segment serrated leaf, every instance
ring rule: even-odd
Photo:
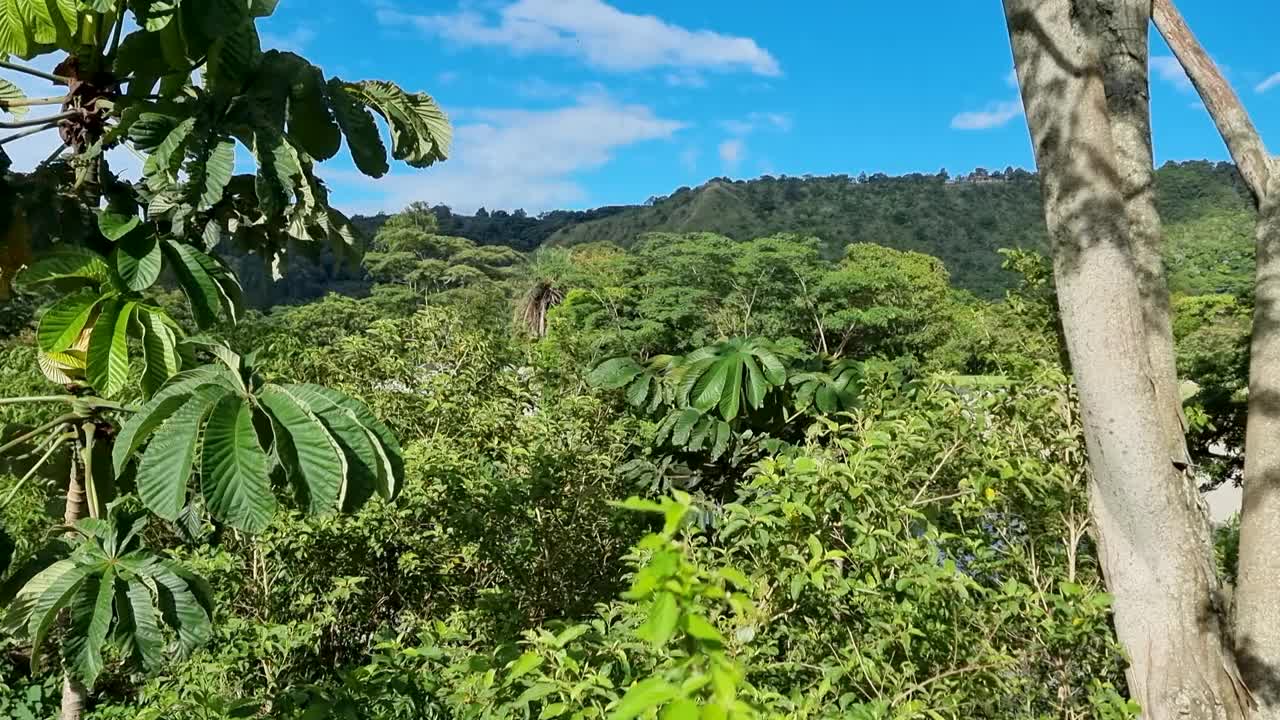
[[[198,598],[187,581],[175,573],[170,568],[157,564],[150,576],[156,587],[161,617],[168,626],[175,630],[178,636],[179,657],[186,657],[191,651],[209,641],[211,633],[210,615],[206,607]]]
[[[342,449],[317,416],[281,388],[268,385],[259,396],[259,400],[279,427],[276,433],[276,450],[290,482],[305,495],[310,513],[332,512],[339,509],[345,492],[347,465]]]
[[[87,355],[86,377],[90,385],[107,397],[113,397],[123,390],[128,380],[129,370],[128,345],[128,329],[136,306],[135,302],[112,298],[105,302],[94,323]]]
[[[198,388],[159,425],[140,460],[136,476],[136,482],[140,498],[145,506],[157,515],[169,521],[175,521],[185,504],[187,485],[192,473],[202,429],[215,405],[231,392],[226,388],[218,385],[203,385]],[[157,414],[184,395],[164,396],[159,395],[151,402]],[[116,465],[124,464],[117,456]],[[138,441],[131,439],[130,444]]]
[[[235,527],[248,532],[260,532],[266,528],[275,512],[276,502],[270,487],[268,457],[260,445],[253,421],[253,409],[245,399],[236,395],[226,395],[216,404],[207,419],[202,440],[200,481],[207,508],[213,516]]]
[[[394,84],[383,81],[363,81],[355,83],[346,83],[345,87],[353,97],[386,119],[391,132],[393,156],[415,167],[426,167],[449,157],[452,131],[447,117],[432,98],[424,93],[410,95]]]
[[[338,443],[346,458],[348,469],[344,509],[350,509],[360,506],[379,490],[381,455],[375,447],[374,437],[359,420],[354,412],[335,404],[314,386],[298,385],[286,385],[281,388],[322,420],[326,429]]]
[[[154,193],[163,191],[176,183],[179,169],[184,158],[185,148],[192,135],[197,121],[193,118],[188,118],[174,125],[164,138],[151,152],[144,164],[143,173],[148,189]],[[148,115],[144,114],[135,125],[135,130],[147,119]],[[131,131],[131,137],[140,145],[144,144],[136,139],[139,135]]]
[[[44,353],[61,353],[76,343],[102,299],[100,293],[91,289],[85,289],[77,293],[64,298],[49,308],[41,317],[37,333],[38,346]]]

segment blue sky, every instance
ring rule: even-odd
[[[377,183],[359,178],[344,153],[324,170],[338,205],[351,212],[394,210],[413,200],[445,203],[468,213],[478,207],[539,210],[637,202],[718,176],[936,172],[1032,165],[1030,146],[1015,87],[1008,41],[999,0],[912,3],[863,0],[434,0],[282,0],[276,15],[263,23],[264,46],[296,50],[343,79],[383,78],[433,94],[453,118],[457,134],[451,161],[423,171],[402,167]],[[1266,138],[1280,144],[1280,57],[1273,35],[1280,22],[1280,4],[1270,0],[1207,0],[1179,0],[1188,21],[1237,87]],[[1157,159],[1226,158],[1224,149],[1189,83],[1153,32],[1153,94]]]

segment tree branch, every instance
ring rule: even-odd
[[[0,122],[0,129],[14,129],[25,128],[47,124],[55,124],[60,121],[70,119],[79,115],[77,111],[68,111],[57,115],[16,122]]]
[[[1238,169],[1260,204],[1267,193],[1267,187],[1272,175],[1271,158],[1256,128],[1236,93],[1199,42],[1171,0],[1153,0],[1153,19],[1157,28],[1192,81],[1223,138]]]
[[[5,144],[49,130],[57,127],[57,123],[50,123],[26,130],[0,139],[0,146]]]
[[[49,73],[36,69],[6,61],[0,60],[0,68],[6,69],[44,79],[55,84],[65,85],[69,84],[69,78]]]
[[[49,105],[63,105],[67,100],[69,96],[52,96],[36,98],[4,99],[0,99],[0,109],[6,109],[16,107],[25,107]]]

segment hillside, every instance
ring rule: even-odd
[[[819,236],[828,255],[838,255],[849,243],[868,242],[935,255],[944,261],[956,285],[990,298],[1001,293],[1009,281],[1000,266],[999,248],[1045,249],[1047,242],[1037,178],[1033,173],[1012,169],[995,173],[978,172],[959,178],[938,175],[784,178],[767,177],[750,181],[714,180],[696,189],[682,188],[670,196],[602,218],[565,227],[549,237],[550,244],[569,245],[605,241],[629,247],[644,232],[717,232],[741,240],[788,231]],[[1239,291],[1252,266],[1251,209],[1233,166],[1200,161],[1165,165],[1157,174],[1159,201],[1167,226],[1169,258],[1175,291],[1191,294],[1219,291]]]

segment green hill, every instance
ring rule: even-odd
[[[848,244],[866,242],[933,255],[943,260],[957,285],[989,298],[1000,294],[1010,280],[1000,268],[999,248],[1045,249],[1047,244],[1038,181],[1033,173],[1012,169],[994,173],[982,171],[956,178],[939,175],[780,178],[768,177],[749,181],[713,180],[698,188],[681,188],[671,195],[602,218],[564,226],[549,237],[548,244],[570,245],[602,241],[629,247],[644,233],[706,231],[742,240],[788,231],[821,237],[826,254],[836,258]],[[1159,201],[1167,224],[1168,256],[1175,291],[1184,293],[1237,292],[1250,281],[1252,266],[1252,210],[1233,166],[1200,161],[1165,165],[1157,174]]]

